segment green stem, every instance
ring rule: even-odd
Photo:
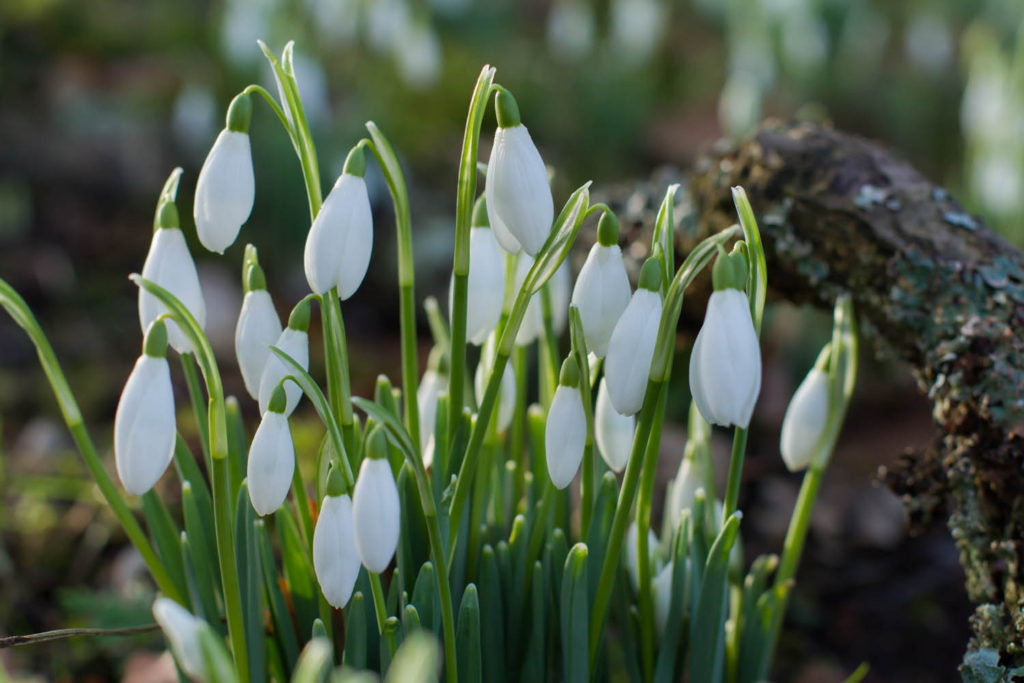
[[[240,682],[245,683],[249,680],[247,646],[241,600],[241,591],[234,547],[232,506],[230,498],[230,485],[229,460],[226,453],[218,453],[215,449],[213,460],[214,514],[215,519],[216,541],[231,649]]]
[[[820,487],[824,472],[823,466],[812,465],[806,473],[800,490],[794,514],[790,522],[785,539],[779,567],[776,576],[775,583],[780,586],[793,579],[802,554],[813,509]]]
[[[207,420],[204,414],[204,407],[205,401],[200,384],[196,357],[192,352],[180,356],[181,364],[197,425],[197,431],[199,436],[201,448],[208,472],[212,472],[212,466],[209,442],[209,436]]]
[[[727,482],[726,497],[724,502],[722,523],[724,524],[737,508],[748,433],[748,429],[737,427],[735,428]]]
[[[581,484],[581,506],[580,539],[587,539],[589,527],[593,512],[594,488],[594,450],[592,437],[588,434],[583,454]]]
[[[427,526],[432,558],[437,569],[437,577],[442,616],[443,639],[444,643],[446,679],[448,683],[458,683],[455,637],[455,624],[447,558],[442,545],[440,528],[436,515],[436,510],[432,510],[433,514],[427,516]],[[421,497],[424,489],[421,483]]]
[[[419,442],[419,422],[418,405],[416,399],[418,375],[414,290],[412,283],[400,287],[400,322],[404,416],[406,427],[416,447],[421,450],[422,446]]]
[[[525,474],[528,469],[532,469],[527,461],[524,451],[524,431],[526,427],[526,398],[527,386],[526,349],[522,347],[516,347],[513,359],[513,370],[516,388],[515,406],[512,423],[510,428],[509,447],[509,458],[516,463],[516,470],[513,500],[513,510],[525,494]]]
[[[379,574],[372,572],[368,572],[368,576],[371,587],[371,591],[378,629],[378,634],[382,634],[385,621],[388,618],[384,593]],[[394,650],[390,653],[394,656]]]

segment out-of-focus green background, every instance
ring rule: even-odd
[[[179,204],[186,225],[196,176],[232,95],[252,81],[275,88],[256,40],[261,37],[275,51],[294,38],[298,79],[319,149],[325,185],[330,183],[369,119],[376,121],[402,156],[412,195],[419,296],[443,293],[450,261],[456,168],[468,96],[482,64],[496,65],[499,81],[517,94],[524,119],[547,162],[557,169],[556,201],[587,178],[599,183],[646,176],[661,163],[686,167],[700,150],[721,136],[742,137],[764,116],[811,118],[876,139],[947,187],[1017,245],[1024,241],[1024,7],[1019,0],[442,0],[88,0],[3,0],[0,4],[0,273],[30,301],[51,337],[100,446],[108,449],[113,407],[140,345],[135,290],[124,276],[140,269],[150,240],[151,215],[162,181],[175,165],[186,169]],[[907,537],[898,500],[869,482],[877,467],[930,438],[928,408],[900,366],[884,361],[870,365],[820,508],[778,665],[781,680],[839,680],[862,660],[873,664],[872,680],[952,680],[965,642],[967,609],[953,547],[939,523]],[[0,318],[0,636],[74,624],[109,625],[147,620],[149,587],[69,444],[48,388],[19,329]],[[229,390],[243,392],[230,362],[242,245],[256,243],[281,312],[306,292],[300,254],[309,223],[299,168],[286,137],[269,110],[257,100],[252,132],[258,194],[253,216],[224,259],[205,254],[187,226],[206,294],[212,338],[227,367]],[[751,447],[747,546],[777,550],[799,479],[785,474],[774,446],[784,405],[825,336],[821,317],[779,305],[766,329],[766,387]],[[380,371],[398,376],[392,231],[383,179],[368,175],[377,214],[375,255],[367,282],[345,309],[360,390]],[[159,649],[159,638],[77,641],[0,652],[0,669],[52,678],[118,678],[138,663],[139,651]]]

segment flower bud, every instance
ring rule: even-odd
[[[488,166],[485,184],[486,202],[491,225],[501,246],[511,253],[516,253],[519,245],[529,255],[536,256],[548,238],[553,220],[553,200],[545,166],[525,126],[521,124],[518,107],[514,98],[508,91],[503,90],[498,93],[495,104],[499,127],[495,135]]]
[[[578,276],[572,294],[571,304],[578,306],[587,349],[601,359],[605,356],[610,338],[616,324],[630,301],[630,286],[618,243],[618,223],[613,213],[604,213],[598,231],[598,240],[591,249]]]
[[[160,478],[172,459],[176,437],[175,408],[169,366],[166,359],[167,331],[163,321],[157,320],[149,327],[144,344],[144,352],[138,359],[123,389],[115,415],[114,432],[115,465],[120,479],[127,492],[141,496],[151,489]]]
[[[391,468],[386,456],[386,440],[380,428],[370,436],[369,453],[363,460],[353,494],[353,518],[355,546],[362,564],[371,572],[380,573],[387,568],[397,548],[400,528],[400,502],[397,488]]]
[[[424,460],[424,467],[430,467],[433,460],[433,450],[432,445],[436,423],[438,400],[440,393],[448,390],[448,371],[446,358],[442,349],[436,347],[431,352],[426,370],[421,378],[417,388],[417,403],[419,419],[419,427],[420,445]]]
[[[556,337],[560,336],[567,330],[572,283],[571,272],[568,258],[566,258],[545,285],[549,292],[552,320],[552,329]]]
[[[239,366],[246,389],[252,397],[258,399],[261,376],[271,352],[268,348],[276,343],[282,332],[280,320],[269,293],[266,289],[262,268],[256,263],[251,263],[247,269],[246,290],[235,332],[235,348]]]
[[[666,494],[664,515],[668,518],[668,529],[674,530],[683,511],[692,509],[696,498],[697,492],[703,488],[705,483],[697,463],[693,457],[684,457],[681,461],[675,477],[670,481],[666,490]]]
[[[305,246],[304,263],[306,277],[312,291],[321,296],[336,285],[340,299],[344,300],[353,295],[365,277],[370,259],[373,240],[372,214],[366,185],[363,177],[365,170],[365,158],[362,146],[357,146],[349,153],[343,172],[326,198],[310,229]]]
[[[152,613],[168,641],[175,658],[186,674],[197,679],[203,679],[206,672],[200,644],[200,632],[205,623],[176,602],[166,597],[159,597],[153,602]]]
[[[324,496],[314,532],[312,546],[314,570],[322,592],[329,604],[336,608],[344,608],[349,601],[359,573],[360,561],[355,547],[352,508],[352,502],[347,492],[335,495],[329,486],[328,494]]]
[[[674,561],[670,560],[662,569],[652,581],[652,589],[655,612],[655,623],[659,636],[663,634],[668,621],[671,604],[671,592],[674,569]]]
[[[633,442],[635,427],[635,415],[626,416],[617,412],[612,405],[608,395],[606,378],[602,378],[598,388],[594,418],[595,438],[600,454],[610,469],[616,472],[621,472],[627,464]]]
[[[555,487],[560,490],[565,488],[570,484],[579,468],[583,456],[587,434],[587,425],[582,396],[579,387],[579,374],[575,359],[571,356],[563,362],[558,386],[554,394],[548,413],[545,429],[545,443],[546,459],[550,478]]]
[[[497,429],[501,433],[507,430],[513,418],[515,409],[516,391],[515,377],[510,363],[506,363],[503,373],[498,396],[496,409]],[[494,362],[495,349],[497,341],[493,333],[487,340],[483,348],[474,376],[474,387],[477,403],[481,404]]]
[[[503,303],[504,275],[503,259],[496,241],[488,224],[484,197],[480,197],[474,209],[472,224],[470,231],[470,260],[468,278],[466,329],[467,340],[472,344],[481,345],[495,328],[500,318]],[[452,300],[454,286],[452,282],[449,292],[449,311],[453,310]]]
[[[633,415],[641,410],[647,385],[662,313],[662,300],[659,292],[661,268],[656,259],[650,258],[645,263],[642,270],[640,286],[633,294],[625,310],[615,326],[609,342],[604,371],[607,382],[608,397],[616,411],[624,415]]]
[[[294,308],[289,321],[288,327],[283,330],[273,345],[291,357],[304,369],[308,370],[309,356],[308,336],[309,312],[309,300],[303,300]],[[275,354],[270,353],[268,357],[261,376],[258,396],[261,415],[267,412],[271,396],[275,388],[292,373]],[[302,390],[297,384],[290,380],[285,383],[287,402],[283,415],[290,416],[301,398]]]
[[[251,151],[248,130],[252,107],[249,95],[238,95],[229,106],[226,128],[219,134],[204,163],[197,181],[194,205],[194,217],[200,242],[210,251],[221,253],[235,241],[242,225],[248,218],[253,207],[255,186]]]
[[[157,226],[141,273],[142,277],[159,285],[179,299],[197,321],[200,327],[205,327],[206,315],[205,304],[196,269],[180,227],[177,209],[172,201],[164,200],[158,212]],[[139,293],[138,309],[143,333],[157,317],[168,313],[168,309],[152,294],[143,288]],[[174,320],[167,320],[167,332],[170,345],[181,354],[194,351],[191,343]]]
[[[780,444],[781,454],[789,471],[798,471],[807,467],[811,462],[818,451],[819,443],[825,430],[829,412],[830,399],[828,373],[814,366],[797,389],[787,409],[783,420]]]
[[[515,344],[519,346],[525,346],[536,340],[544,328],[543,315],[543,304],[540,290],[531,295],[524,315],[516,336]],[[513,291],[516,295],[522,287],[528,274],[534,263],[534,258],[524,253],[516,257],[515,272],[513,279]]]
[[[287,401],[284,388],[279,385],[272,393],[269,405],[253,438],[249,451],[247,473],[249,495],[254,508],[259,515],[264,516],[275,512],[283,503],[291,486],[295,463],[294,447],[287,417],[283,414]]]
[[[625,555],[624,560],[626,569],[634,589],[638,588],[638,526],[634,520],[628,528],[624,545]],[[652,529],[648,528],[648,550],[650,567],[654,566],[659,547],[659,542]]]

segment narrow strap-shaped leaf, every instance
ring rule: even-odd
[[[239,679],[231,658],[226,649],[223,639],[212,630],[207,624],[203,624],[198,635],[200,650],[203,662],[206,680],[227,683],[237,683]]]
[[[421,567],[415,582],[411,603],[415,606],[420,616],[422,624],[434,633],[439,634],[441,629],[440,616],[440,607],[434,568],[432,562],[425,562]]]
[[[671,557],[673,564],[668,616],[659,649],[654,675],[654,683],[670,683],[681,679],[686,645],[684,639],[687,633],[685,619],[688,590],[687,585],[688,576],[687,565],[690,517],[688,511],[684,511],[680,518],[677,530],[674,536]]]
[[[306,632],[318,614],[317,605],[317,593],[319,587],[315,582],[315,575],[308,555],[308,551],[299,534],[298,528],[288,509],[282,505],[275,514],[275,526],[281,543],[284,578],[288,586],[300,634]]]
[[[728,584],[728,565],[729,555],[738,532],[741,513],[735,512],[726,522],[710,550],[701,583],[700,593],[695,606],[691,638],[692,646],[690,662],[690,681],[714,681],[721,674],[722,666],[719,655],[724,637],[724,627],[726,591]]]
[[[480,630],[480,613],[478,597],[476,586],[471,583],[465,589],[459,610],[457,626],[458,680],[467,683],[479,683],[483,680],[482,673]]]
[[[391,664],[393,654],[397,652],[401,630],[401,623],[397,618],[392,616],[386,619],[381,629],[379,645],[380,649],[380,668],[381,672],[386,674]]]
[[[190,611],[195,615],[209,622],[200,592],[200,588],[195,569],[196,564],[192,554],[190,541],[186,532],[181,532],[179,541],[184,568],[185,578],[188,594],[192,606]],[[217,614],[214,610],[213,618],[217,619]]]
[[[427,633],[419,632],[407,638],[397,653],[385,679],[385,683],[437,683],[441,657],[441,649],[436,639]]]
[[[188,510],[183,508],[185,515],[185,528],[194,544],[202,540],[206,543],[206,550],[212,558],[216,558],[216,548],[215,539],[209,531],[209,522],[213,517],[213,507],[209,486],[199,467],[195,458],[179,433],[177,437],[174,454],[174,461],[184,490],[185,482],[190,485],[192,498],[195,505],[193,512],[194,516],[190,519]],[[203,534],[199,534],[196,527],[201,523],[203,527]],[[195,547],[194,552],[199,553],[201,548]]]
[[[739,655],[737,665],[737,681],[754,683],[760,664],[761,643],[770,640],[772,635],[765,630],[770,625],[763,622],[760,617],[760,607],[763,603],[762,598],[765,592],[768,578],[778,566],[778,555],[762,555],[755,559],[744,581],[739,628]]]
[[[187,572],[190,568],[196,579],[196,595],[198,605],[194,599],[193,604],[197,612],[218,631],[220,626],[219,610],[217,604],[217,589],[219,585],[216,576],[219,561],[208,528],[210,516],[203,517],[192,485],[186,480],[182,485],[182,505],[186,531],[189,541],[189,557],[184,559]]]
[[[248,446],[250,441],[245,428],[240,406],[235,396],[228,396],[225,401],[225,409],[227,422],[229,469],[232,495],[236,497],[247,472]]]
[[[260,553],[264,588],[269,605],[274,628],[274,634],[281,646],[285,664],[289,670],[294,669],[299,652],[298,644],[293,621],[280,587],[268,532],[264,520],[257,520],[254,525]]]
[[[264,639],[264,604],[263,573],[261,563],[261,555],[254,525],[257,518],[251,503],[246,482],[242,482],[238,492],[235,520],[235,551],[242,602],[245,636],[253,646],[247,649],[250,675],[252,681],[261,681],[266,679],[266,651],[261,645]]]
[[[402,625],[405,638],[408,639],[414,632],[423,628],[418,611],[415,606],[411,604],[407,604],[403,611]]]
[[[749,279],[748,285],[752,317],[755,329],[760,334],[767,289],[767,279],[766,260],[757,222],[745,191],[742,187],[737,186],[732,188],[733,199],[739,218],[747,248]]]
[[[547,641],[546,635],[545,584],[542,565],[540,561],[536,561],[533,566],[532,573],[530,604],[530,633],[527,647],[522,664],[522,681],[541,681],[547,679],[546,670],[545,645]]]
[[[588,583],[589,601],[593,602],[607,546],[607,542],[612,526],[618,494],[618,482],[615,474],[609,471],[603,475],[595,500],[594,512],[586,540],[589,553],[588,566],[589,575]]]
[[[563,570],[560,603],[563,668],[563,680],[569,683],[586,683],[590,680],[588,649],[589,610],[588,578],[587,573],[588,554],[587,545],[578,542],[570,551]]]
[[[484,679],[488,681],[500,681],[505,675],[506,670],[503,590],[495,552],[491,545],[485,545],[482,552],[480,589],[481,593],[481,641]]]
[[[343,658],[346,665],[355,669],[364,669],[368,666],[367,657],[367,622],[365,601],[362,592],[356,591],[350,599],[349,603],[345,608],[345,641]]]
[[[159,555],[179,592],[183,595],[188,594],[180,543],[180,531],[160,498],[154,489],[150,489],[142,497],[143,511],[155,546]]]
[[[332,647],[326,638],[312,638],[303,649],[299,657],[298,662],[291,679],[292,683],[322,683],[326,680],[331,668]]]
[[[675,197],[679,188],[679,184],[673,184],[668,187],[664,198],[659,208],[656,218],[652,238],[652,253],[654,245],[660,246],[662,250],[661,262],[663,266],[663,274],[662,283],[663,291],[667,291],[668,284],[671,280],[675,270],[674,261],[674,213]]]

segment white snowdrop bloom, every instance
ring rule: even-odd
[[[563,362],[558,385],[549,408],[545,429],[545,451],[549,475],[554,486],[560,490],[566,488],[574,478],[581,464],[587,437],[587,424],[582,395],[579,386],[580,379],[575,360],[571,356]]]
[[[364,279],[370,259],[373,240],[372,214],[366,184],[363,177],[365,170],[365,156],[362,146],[358,146],[349,153],[342,173],[325,200],[310,229],[304,250],[304,267],[307,280],[313,292],[322,296],[336,285],[340,299],[344,300],[353,295]]]
[[[189,612],[183,607],[169,598],[159,597],[153,602],[152,611],[154,618],[167,638],[175,658],[187,675],[197,679],[204,679],[205,667],[199,638],[204,622]]]
[[[668,5],[660,0],[613,0],[610,8],[611,20],[611,32],[610,41],[618,57],[629,65],[638,66],[647,62],[661,41],[665,25],[665,7]]]
[[[322,592],[330,605],[340,609],[348,604],[360,570],[360,560],[355,548],[352,506],[351,497],[339,489],[332,493],[330,489],[323,499],[315,527],[312,546],[314,570]]]
[[[115,464],[121,483],[130,494],[141,495],[150,490],[160,478],[172,459],[176,438],[175,408],[169,366],[166,358],[167,332],[164,323],[158,320],[151,325],[146,335],[142,354],[137,360],[121,394],[115,416],[114,433]]]
[[[201,328],[205,328],[206,310],[197,272],[180,227],[178,212],[173,202],[165,200],[159,210],[156,229],[141,273],[142,277],[159,285],[178,298],[194,317]],[[168,313],[168,309],[153,295],[144,289],[140,289],[138,305],[141,326],[144,333],[157,317]],[[168,319],[166,324],[169,343],[177,351],[182,354],[194,351],[191,343],[174,320]]]
[[[629,303],[631,297],[629,281],[618,242],[619,226],[615,215],[606,211],[601,218],[598,230],[598,241],[592,246],[578,276],[572,294],[571,305],[578,307],[587,349],[601,359],[606,355],[609,341],[616,324]]]
[[[198,177],[194,203],[194,218],[200,242],[210,251],[220,253],[233,244],[243,223],[249,218],[254,202],[255,186],[250,141],[248,133],[252,104],[249,95],[238,95],[231,103],[227,116],[227,127],[220,132],[205,161]]]
[[[380,573],[387,568],[397,548],[400,529],[400,500],[393,473],[387,458],[387,444],[382,429],[378,428],[369,438],[366,455],[363,460],[353,493],[353,520],[355,545],[360,559],[369,572]]]
[[[655,611],[655,622],[659,635],[663,634],[668,621],[671,604],[671,593],[674,569],[674,561],[669,561],[652,580],[652,588]]]
[[[539,337],[544,328],[542,294],[540,289],[531,296],[519,328],[516,335],[515,344],[519,346],[524,346],[530,344]],[[513,297],[517,294],[522,287],[526,277],[534,263],[534,259],[526,253],[520,253],[516,259],[515,270],[513,281]]]
[[[819,442],[825,430],[829,412],[830,399],[828,373],[824,370],[814,366],[797,389],[786,411],[783,421],[780,442],[780,449],[784,461],[789,471],[798,471],[807,467],[816,455]]]
[[[500,216],[493,214],[489,214],[489,221],[491,225],[493,237],[499,246],[506,252],[513,255],[518,254],[522,251],[522,246],[516,238],[508,229],[505,225]]]
[[[258,263],[251,263],[246,276],[246,290],[235,331],[235,351],[245,388],[253,398],[258,399],[260,382],[265,365],[271,353],[269,347],[276,343],[282,332],[282,327],[270,295],[266,288],[263,272]]]
[[[692,509],[698,492],[705,485],[700,475],[700,469],[694,459],[690,457],[684,457],[681,462],[674,478],[670,481],[666,491],[666,501],[664,514],[669,518],[668,529],[675,530],[683,511]]]
[[[546,37],[549,50],[555,55],[568,61],[577,61],[587,56],[593,48],[596,25],[593,10],[589,2],[583,2],[579,0],[563,0],[552,4],[546,27]]]
[[[736,71],[729,77],[720,94],[718,108],[718,117],[721,128],[730,138],[739,139],[751,131],[761,119],[761,111],[763,90],[759,81],[752,75],[744,71]]]
[[[467,281],[466,338],[471,344],[480,345],[484,343],[499,321],[504,297],[504,267],[502,254],[489,227],[485,203],[482,197],[477,200],[471,220],[469,253],[470,259]],[[449,286],[449,312],[453,312],[454,279]]]
[[[746,282],[746,260],[740,255],[727,256],[723,254],[718,257],[713,272],[715,289],[709,300],[703,324],[692,349],[689,368],[689,381],[691,394],[702,417],[709,423],[727,427],[733,425],[743,428],[748,426],[761,386],[761,358],[757,334],[753,326],[749,302],[745,294],[736,287]]]
[[[556,337],[564,333],[568,325],[569,310],[572,287],[572,280],[569,259],[566,258],[545,285],[549,291],[552,314],[552,328]]]
[[[488,165],[485,186],[486,203],[491,225],[500,244],[511,253],[515,252],[503,242],[501,230],[508,231],[528,255],[535,257],[548,238],[554,215],[553,201],[545,165],[525,126],[521,124],[518,106],[510,93],[503,90],[496,97],[496,109],[498,124]]]
[[[624,545],[625,555],[624,560],[627,571],[634,589],[638,588],[638,526],[634,520],[628,528]],[[652,529],[648,528],[648,552],[650,560],[650,565],[653,569],[660,544]]]
[[[649,257],[642,268],[639,288],[634,292],[625,310],[619,319],[612,333],[605,362],[605,375],[609,400],[617,412],[624,415],[633,415],[641,410],[647,385],[662,312],[662,302],[659,290],[661,274],[661,267],[656,259]]]
[[[635,432],[635,415],[622,415],[615,410],[608,396],[606,379],[602,377],[598,388],[594,418],[595,438],[600,454],[610,469],[616,472],[621,472],[627,464]]]
[[[273,391],[268,407],[254,436],[249,451],[247,469],[248,491],[253,507],[260,516],[265,516],[274,512],[282,505],[291,486],[295,463],[294,446],[287,418],[283,412],[286,405],[286,394],[284,388],[280,386]]]
[[[495,410],[498,432],[505,432],[510,425],[514,415],[516,394],[515,376],[510,363],[506,363],[504,368]],[[488,381],[494,361],[494,351],[497,341],[493,333],[487,340],[481,353],[481,357],[474,375],[474,388],[478,406],[482,402]]]
[[[419,441],[425,467],[430,467],[433,461],[433,445],[437,414],[438,400],[440,393],[448,391],[448,372],[446,356],[440,348],[435,348],[431,353],[427,367],[418,384],[417,391],[417,403],[419,419]]]
[[[398,68],[399,75],[404,83],[413,90],[427,90],[437,84],[442,72],[442,43],[436,32],[427,21],[412,21],[392,45],[392,52]]]
[[[308,300],[302,300],[293,310],[289,319],[288,327],[284,329],[273,345],[288,355],[308,371],[309,357],[308,327],[310,314]],[[271,352],[268,356],[260,381],[258,398],[261,415],[266,413],[274,389],[291,373],[283,361]],[[285,416],[290,416],[301,398],[302,390],[295,382],[288,380],[285,384],[287,402],[284,412]]]

